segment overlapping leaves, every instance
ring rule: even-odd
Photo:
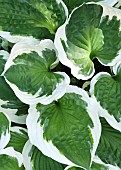
[[[84,3],[88,2],[92,2],[91,0],[63,0],[68,8],[70,12],[75,8],[83,4]],[[111,6],[115,5],[117,2],[117,0],[101,0],[103,1],[97,0],[93,0],[93,2],[99,2],[100,3]]]
[[[27,141],[25,145],[22,153],[23,155],[24,161],[24,165],[26,169],[27,170],[41,170],[39,169],[46,170],[63,170],[65,166],[66,165],[61,164],[46,156],[39,150],[34,146],[29,142],[31,141]]]
[[[0,151],[0,164],[1,162],[0,170],[9,170],[13,169],[14,170],[19,170],[17,169],[21,170],[25,170],[24,166],[22,165],[23,161],[23,158],[21,154],[13,149],[13,147],[10,147],[6,148]]]
[[[121,155],[121,146],[120,142],[121,134],[121,103],[121,61],[121,34],[120,29],[121,11],[116,8],[120,8],[120,3],[116,4],[117,0],[104,0],[100,2],[96,0],[92,3],[87,3],[91,0],[72,0],[74,1],[60,0],[8,0],[0,0],[0,35],[4,38],[0,44],[0,81],[0,170],[81,170],[121,170],[121,165],[120,161]],[[107,67],[111,74],[105,72],[97,74],[92,80],[90,86],[90,93],[83,90],[77,87],[69,85],[71,77],[77,82],[76,78],[85,80],[93,76],[95,70],[93,61],[96,57],[100,63],[98,67],[105,68],[100,65],[113,66],[113,74],[112,67]],[[80,88],[83,81],[78,80],[78,85]],[[64,65],[71,67],[72,76],[69,70]],[[74,9],[68,19],[68,11],[70,12]],[[8,42],[17,43],[12,45]],[[52,41],[55,37],[54,45]],[[64,69],[64,73],[59,71]],[[109,7],[115,5],[115,8]],[[22,127],[18,126],[23,123]],[[87,95],[91,94],[91,98]]]

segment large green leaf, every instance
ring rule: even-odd
[[[108,7],[109,6],[103,6],[95,4],[84,4],[72,12],[69,19],[64,25],[59,28],[56,34],[55,41],[55,45],[59,52],[59,59],[62,63],[63,64],[71,68],[72,75],[76,77],[76,78],[85,80],[88,79],[93,76],[93,75],[95,71],[93,61],[94,58],[96,58],[104,65],[108,65],[112,66],[113,65],[118,61],[120,60],[120,55],[119,55],[121,47],[120,24],[121,15],[121,11],[117,9]]]
[[[39,150],[28,141],[25,145],[24,150],[23,148],[23,153],[22,153],[24,161],[24,165],[26,169],[27,170],[63,170],[65,167],[65,165],[63,165],[46,156]]]
[[[96,153],[100,158],[103,162],[114,165],[116,165],[121,168],[121,132],[120,132],[117,130],[113,128],[108,124],[104,118],[101,118],[102,130],[102,132],[99,145],[98,146]]]
[[[45,103],[49,103],[54,99],[62,96],[65,92],[66,84],[69,84],[69,77],[64,73],[57,72],[53,72],[52,69],[53,68],[57,65],[57,60],[56,51],[52,42],[53,41],[47,40],[45,40],[40,42],[40,44],[24,43],[19,43],[14,46],[9,59],[6,64],[6,68],[5,77],[18,98],[23,102],[28,104],[32,104],[38,102]]]
[[[64,2],[67,6],[70,12],[71,11],[74,9],[74,8],[79,6],[83,4],[84,3],[88,2],[92,2],[92,0],[63,0]],[[115,4],[116,4],[117,0],[103,0],[101,1],[102,5],[103,3],[107,5],[112,6]],[[93,2],[100,2],[100,0],[93,0]]]
[[[66,19],[66,14],[65,7],[62,1],[54,0],[40,0],[42,1],[36,0],[32,1],[30,0],[26,0],[20,1],[22,0],[0,0],[0,30],[9,32],[13,35],[31,36],[35,37],[39,39],[49,38],[53,38],[56,31],[58,27],[64,23]]]
[[[5,149],[1,151],[0,152],[0,170],[25,170],[25,169],[22,165],[23,162],[22,155],[14,150],[12,147],[10,147]]]
[[[15,150],[22,153],[22,151],[24,147],[24,146],[28,139],[28,135],[27,134],[26,129],[19,127],[11,127],[10,130],[10,136],[11,134],[10,140],[7,146],[10,147],[14,147]]]
[[[25,123],[26,117],[26,116],[28,113],[28,105],[26,105],[19,100],[15,95],[11,88],[10,87],[6,82],[4,78],[5,77],[0,76],[0,111],[1,111],[7,114],[11,120],[11,121],[22,124]]]
[[[4,148],[6,146],[10,139],[10,120],[9,119],[4,113],[0,112],[0,150]]]
[[[94,155],[99,140],[100,134],[100,123],[98,119],[96,107],[94,111],[94,105],[93,100],[90,100],[86,92],[76,87],[72,86],[68,86],[66,93],[62,98],[57,101],[53,101],[51,104],[47,105],[38,104],[30,108],[28,117],[27,118],[27,122],[28,132],[30,139],[31,143],[38,147],[44,154],[59,162],[64,163],[69,165],[73,165],[75,164],[88,169]],[[98,135],[97,133],[98,130]]]
[[[105,118],[109,123],[110,125],[120,131],[121,131],[121,123],[120,125],[121,119],[121,63],[119,63],[114,67],[113,71],[114,70],[115,75],[111,76],[111,75],[105,72],[98,73],[91,81],[91,85],[90,92],[93,98],[94,98],[97,100],[100,110],[99,112],[101,117],[105,117]]]

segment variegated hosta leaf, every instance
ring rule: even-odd
[[[11,35],[10,32],[8,32],[0,31],[0,37],[4,38],[5,40],[11,43],[15,44],[15,43],[23,41],[23,42],[28,41],[35,41],[35,43],[39,43],[40,41],[38,39],[28,36],[29,37],[19,36]]]
[[[22,0],[24,1],[18,0],[0,0],[0,29],[1,31],[9,32],[12,34],[10,35],[15,35],[17,39],[18,39],[20,35],[25,36],[32,36],[39,39],[52,38],[53,38],[56,31],[58,27],[64,23],[68,14],[67,8],[66,7],[62,1],[63,0],[33,0],[35,1],[29,0]],[[2,36],[2,32],[0,33]]]
[[[71,71],[73,75],[74,76],[78,79],[82,79],[84,80],[88,79],[93,76],[94,72],[95,72],[94,65],[92,59],[97,58],[103,65],[107,65],[111,66],[121,59],[120,53],[121,53],[120,49],[121,49],[120,23],[121,15],[121,10],[106,6],[95,4],[83,4],[83,5],[73,11],[70,16],[68,21],[62,26],[59,28],[56,34],[55,39],[55,45],[58,50],[59,54],[59,59],[61,63],[71,68]]]
[[[60,99],[56,101],[53,101],[50,105],[45,105],[39,104],[31,106],[27,120],[28,134],[30,138],[31,143],[39,148],[42,152],[44,154],[61,163],[69,165],[75,165],[80,166],[88,169],[90,165],[99,141],[101,130],[100,124],[95,103],[92,99],[90,99],[85,91],[76,87],[72,86],[68,86],[66,90],[66,94]]]
[[[10,139],[10,123],[11,125],[9,118],[2,112],[0,112],[0,150],[4,148],[8,143]]]
[[[24,43],[18,43],[14,46],[12,50],[9,58],[5,66],[5,77],[7,82],[13,90],[18,98],[23,102],[29,104],[33,104],[39,102],[45,104],[47,104],[51,102],[55,99],[57,99],[61,97],[65,92],[66,84],[69,84],[70,80],[66,73],[58,72],[53,72],[52,69],[53,68],[57,65],[58,61],[56,54],[56,51],[53,42],[50,40],[44,40],[39,43],[41,44],[36,44],[32,42]]]
[[[4,67],[7,60],[9,56],[9,53],[3,50],[1,50],[0,53],[0,76],[4,70]]]
[[[0,170],[24,170],[26,169],[22,166],[23,160],[22,155],[18,152],[17,152],[11,147],[9,147],[0,151]]]
[[[121,132],[120,132],[117,130],[116,130],[109,125],[104,118],[101,118],[102,130],[102,132],[100,140],[96,153],[96,155],[98,155],[102,161],[109,164],[116,165],[121,169]]]
[[[24,147],[24,146],[28,139],[27,130],[23,128],[19,127],[11,127],[10,130],[10,136],[11,134],[10,140],[7,146],[12,147],[14,147],[15,150],[21,153],[22,153],[22,151]]]
[[[0,76],[0,112],[2,112],[6,113],[12,122],[15,122],[21,124],[25,124],[26,120],[26,117],[28,113],[28,105],[25,104],[20,101],[16,96],[10,87],[6,82],[4,78],[5,77]]]
[[[24,147],[22,154],[23,155],[24,165],[26,169],[27,170],[64,170],[65,165],[63,165],[46,156],[44,155],[42,155],[44,154],[29,142],[31,141],[27,141],[27,142]]]
[[[92,166],[91,166],[90,170],[120,170],[119,167],[111,165],[112,164],[105,164],[105,163],[101,161],[99,157],[95,156],[93,160]],[[65,170],[84,170],[82,168],[69,166],[64,169]]]
[[[73,11],[71,10],[74,9],[76,7],[78,7],[82,4],[88,2],[92,2],[93,1],[94,2],[98,2],[102,4],[109,5],[107,6],[112,6],[116,4],[117,2],[117,0],[101,0],[103,1],[99,0],[63,0],[67,7],[68,7],[69,11]]]
[[[121,63],[118,63],[114,68],[113,70],[115,74],[116,75],[111,76],[109,73],[103,72],[98,73],[91,81],[91,85],[90,92],[92,97],[96,99],[98,103],[97,103],[100,109],[99,113],[101,117],[104,117],[112,127],[120,131],[121,133]]]

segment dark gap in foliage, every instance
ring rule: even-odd
[[[8,52],[9,53],[10,53],[12,48],[14,44],[7,41],[6,40],[7,44],[5,43],[3,46],[3,42],[4,40],[1,36],[0,38],[0,50],[4,50]]]
[[[109,66],[105,66],[100,63],[96,57],[93,61],[95,69],[95,75],[98,73],[103,71],[104,72],[109,72],[107,73],[112,74],[111,71],[110,67]],[[92,78],[91,77],[91,79],[92,79]]]
[[[57,67],[52,70],[54,71],[58,71],[65,72],[70,78],[70,84],[73,85],[80,87],[82,87],[82,86],[85,81],[83,80],[79,80],[72,75],[71,73],[71,69],[65,66],[61,63],[59,62],[60,63],[56,66]]]
[[[18,126],[18,124],[20,128],[21,127],[27,129],[27,128],[26,124],[20,124],[12,122],[11,123],[11,127]]]

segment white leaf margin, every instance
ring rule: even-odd
[[[31,144],[29,140],[25,143],[22,153],[23,159],[23,163],[26,170],[33,170],[32,166],[33,168],[33,165],[31,159],[31,158],[30,154],[29,154],[31,150],[33,145]]]
[[[8,52],[4,50],[0,50],[0,55],[2,55],[4,60],[7,60],[9,57],[9,53]]]
[[[64,65],[70,68],[71,70],[71,74],[78,79],[87,80],[93,76],[95,72],[93,61],[92,63],[93,67],[92,66],[93,70],[92,73],[90,75],[84,76],[83,74],[79,73],[80,67],[76,66],[72,61],[67,58],[67,55],[65,51],[61,42],[61,38],[63,40],[66,46],[67,47],[68,47],[66,34],[65,30],[66,26],[69,22],[71,17],[76,9],[80,8],[83,4],[73,10],[69,16],[69,17],[65,23],[57,29],[57,31],[55,35],[54,43],[56,48],[58,52],[58,57],[60,62]],[[110,2],[112,1],[108,0],[110,1],[106,0],[108,1],[101,2],[103,3],[97,2],[99,3],[89,2],[85,4],[96,4],[102,6],[103,10],[101,21],[104,16],[109,15],[109,19],[111,20],[113,16],[117,16],[118,17],[116,18],[121,20],[121,10],[119,9],[114,8],[106,5]],[[105,64],[103,63],[97,58],[102,65],[109,66],[113,66],[118,62],[121,60],[121,50],[119,50],[118,54],[115,58],[115,59],[110,62],[111,63]],[[114,5],[116,1],[114,0],[111,5]],[[121,30],[121,27],[120,28]]]
[[[27,113],[26,115],[19,115],[21,116],[16,115],[16,114],[18,110],[19,109],[13,109],[7,108],[7,109],[2,107],[3,104],[7,104],[8,101],[5,101],[0,99],[0,111],[6,113],[6,114],[12,122],[14,122],[20,124],[25,124],[26,122]]]
[[[6,61],[7,61],[9,57],[9,53],[8,52],[4,50],[0,50],[0,56],[4,56],[1,58]],[[2,73],[1,74],[2,76]]]
[[[28,36],[21,36],[11,35],[10,32],[2,31],[0,31],[0,37],[3,37],[1,38],[8,40],[6,41],[10,42],[14,44],[22,41],[22,42],[30,40],[28,41],[33,41],[38,42],[40,41],[34,38],[35,37],[30,36],[26,37]]]
[[[109,20],[110,20],[114,17],[112,16],[116,16],[118,21],[119,19],[120,21],[120,23],[121,23],[121,14],[121,10],[113,7],[111,7],[117,3],[115,2],[119,2],[116,0],[104,0],[106,1],[101,1],[96,3],[92,2],[86,3],[89,4],[97,4],[101,5],[103,9],[103,13],[101,18],[101,22],[103,18],[104,17],[108,15],[109,16]],[[102,62],[101,61],[99,58],[97,58],[100,63],[105,66],[113,66],[117,64],[119,61],[120,63],[121,57],[121,48],[118,52],[118,54],[110,63],[106,64],[105,64]],[[121,26],[121,24],[119,29],[121,32]],[[112,3],[112,5],[108,5],[111,3]]]
[[[0,31],[0,37],[1,37],[12,43],[14,43],[14,44],[19,42],[32,41],[33,42],[34,40],[35,43],[39,43],[39,40],[38,40],[32,36],[25,36],[11,35],[11,33],[9,32],[4,31]],[[67,20],[69,13],[68,15],[68,10],[66,6],[62,0],[56,0],[56,1],[59,5],[61,3],[65,11],[66,18]]]
[[[100,4],[108,6],[113,6],[119,1],[117,0],[103,0],[99,2],[96,3],[99,4]]]
[[[121,69],[121,61],[119,62],[115,65],[113,67],[113,72],[116,76],[118,73],[118,69]]]
[[[61,3],[65,11],[65,14],[68,19],[69,11],[68,13],[68,8],[67,7],[63,1],[64,0],[56,0],[56,1],[59,5]]]
[[[9,128],[5,130],[7,131],[3,131],[0,138],[0,152],[4,147],[5,149],[5,146],[9,143],[10,139],[10,130],[11,122],[9,118],[5,113],[0,110],[1,113],[5,116],[9,123],[8,127]]]
[[[63,24],[63,25],[58,28],[56,33],[55,36],[54,43],[56,48],[58,52],[58,57],[60,62],[64,65],[70,68],[71,70],[71,74],[78,79],[86,80],[92,77],[95,71],[94,70],[94,64],[93,67],[93,73],[92,71],[91,75],[87,76],[82,75],[84,74],[79,74],[80,68],[74,64],[68,59],[65,51],[61,42],[61,38],[63,40],[66,45],[66,47],[68,47],[67,40],[67,38],[65,34],[65,30],[66,26],[68,23],[69,19]],[[71,17],[72,13],[76,10],[74,9],[71,14],[69,18]]]
[[[114,166],[110,164],[106,164],[103,162],[101,160],[98,156],[95,156],[93,160],[94,163],[100,164],[106,167],[107,169],[108,170],[120,170],[120,168],[116,166]],[[68,166],[63,170],[68,170],[74,166]]]
[[[18,126],[13,126],[11,127],[10,128],[10,132],[11,132],[15,133],[14,132],[22,135],[25,134],[21,131],[23,131],[28,134],[27,128],[26,130],[25,128]],[[27,137],[28,137],[28,136],[27,135]],[[15,140],[15,142],[16,142],[16,141]]]
[[[2,107],[1,106],[2,105],[7,103],[9,101],[5,101],[0,99],[0,109],[1,112],[6,113],[7,116],[8,114],[8,116],[12,122],[18,123],[21,124],[25,124],[26,122],[26,115],[20,116],[18,116],[16,115],[17,109],[6,109]],[[0,55],[2,55],[4,60],[7,61],[9,57],[10,54],[6,51],[5,50],[1,50],[0,53]]]
[[[121,10],[116,8],[104,5],[103,4],[102,2],[101,6],[103,7],[103,11],[102,18],[106,16],[107,15],[108,15],[110,20],[111,20],[113,16],[116,16],[119,21],[120,19],[120,24],[121,22]],[[113,66],[117,64],[117,63],[121,61],[121,48],[118,52],[117,56],[109,63],[107,64],[102,63],[100,59],[97,58],[100,63],[105,66]],[[120,26],[119,30],[121,31],[121,23]]]
[[[10,127],[10,132],[13,132],[14,134],[14,132],[22,135],[25,134],[21,131],[25,131],[23,132],[27,133],[27,136],[25,137],[29,137],[28,136],[28,130],[22,127],[18,126],[12,126],[14,127]],[[15,142],[16,142],[16,141],[15,140]]]
[[[65,157],[65,156],[61,154],[57,148],[52,144],[52,141],[47,142],[43,137],[43,132],[44,134],[43,127],[40,126],[40,121],[38,121],[40,117],[40,113],[38,111],[37,113],[36,105],[31,105],[29,110],[29,114],[27,117],[26,125],[27,124],[29,138],[31,143],[34,145],[45,155],[52,158],[53,159],[58,162],[72,166],[77,166],[78,168],[78,165],[76,165]],[[66,93],[75,93],[81,95],[83,100],[87,102],[88,104],[87,110],[93,122],[94,126],[94,128],[92,129],[90,128],[94,142],[93,150],[89,151],[91,152],[91,164],[95,153],[100,139],[101,133],[101,126],[98,115],[98,109],[97,109],[95,101],[93,99],[89,98],[88,94],[83,89],[77,88],[79,87],[69,85],[69,86],[66,87]]]
[[[106,164],[103,162],[102,161],[98,156],[95,156],[93,160],[95,163],[98,163],[103,165],[109,168],[107,169],[110,170],[119,170],[121,169],[117,166],[114,166],[110,164]]]
[[[0,155],[7,155],[11,157],[16,158],[18,161],[19,167],[21,167],[23,163],[23,159],[22,154],[18,153],[20,152],[15,151],[13,147],[9,147],[7,148],[6,148],[0,151]]]
[[[0,111],[2,112],[7,114],[5,115],[9,115],[8,116],[12,122],[13,122],[21,124],[25,124],[26,122],[26,116],[28,115],[24,115],[20,116],[16,115],[16,113],[18,109],[8,109],[10,108],[6,109],[1,106],[1,105],[5,104],[9,101],[5,101],[0,99]],[[7,61],[9,57],[10,54],[6,51],[5,50],[1,50],[0,53],[0,55],[2,55],[4,60]],[[2,72],[1,76],[3,74]]]
[[[6,81],[13,90],[15,94],[23,103],[30,104],[34,104],[39,102],[43,104],[48,104],[52,102],[52,101],[61,97],[65,94],[66,86],[67,85],[70,83],[70,79],[68,75],[66,73],[62,72],[54,72],[57,74],[63,75],[64,79],[61,83],[57,85],[56,89],[53,91],[52,95],[46,96],[38,97],[40,90],[41,92],[41,87],[35,95],[29,94],[27,92],[23,92],[15,85],[11,83],[5,78]],[[11,51],[10,56],[5,65],[5,69],[3,73],[3,75],[4,75],[6,71],[10,68],[10,66],[14,64],[13,61],[17,56],[23,53],[29,53],[33,51],[35,51],[41,56],[43,50],[46,49],[46,48],[51,50],[54,49],[57,55],[57,52],[54,45],[52,41],[48,39],[46,39],[41,41],[40,40],[39,44],[34,41],[30,42],[29,40],[24,42],[20,42],[14,45],[14,46]],[[53,65],[58,63],[58,57],[57,59],[52,65],[53,67]]]
[[[117,8],[119,8],[121,5],[121,1],[119,0],[118,1],[118,3],[114,6]]]
[[[99,100],[98,102],[94,94],[94,89],[95,85],[99,79],[103,78],[102,77],[108,76],[112,77],[111,76],[109,73],[105,72],[101,72],[97,74],[92,78],[92,79],[90,83],[90,90],[91,98],[92,98],[97,102],[97,106],[99,110],[99,115],[100,117],[104,117],[111,126],[115,129],[119,130],[121,133],[121,121],[119,122],[117,122],[114,116],[109,114],[107,110],[103,109],[102,106],[101,107]],[[113,71],[114,69],[115,71],[114,73],[118,72],[116,70],[116,67],[117,69],[119,64],[118,64],[114,67]]]
[[[15,132],[20,134],[24,134],[21,132],[21,130],[27,133],[27,129],[26,129],[22,127],[16,126],[12,126],[11,128],[10,126],[10,131]]]

